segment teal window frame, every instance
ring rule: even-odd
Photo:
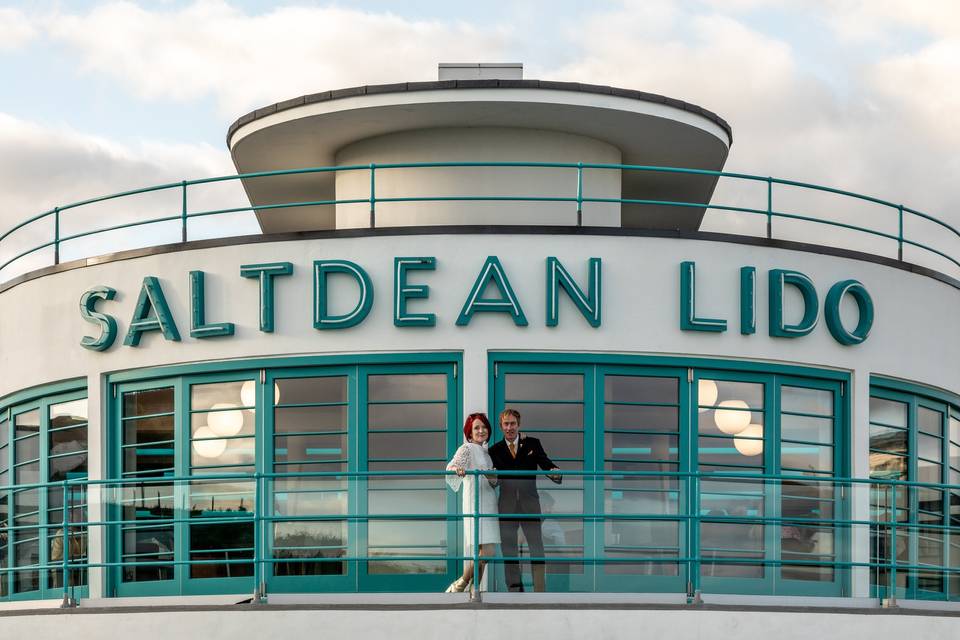
[[[122,400],[125,392],[166,387],[174,387],[175,477],[186,477],[190,471],[190,389],[191,385],[254,379],[257,389],[255,474],[273,473],[274,405],[271,390],[276,379],[340,375],[348,376],[348,472],[367,471],[366,433],[366,377],[377,374],[443,373],[447,376],[446,409],[447,434],[445,460],[430,460],[431,469],[442,470],[461,442],[459,419],[462,412],[462,352],[427,352],[419,353],[341,355],[254,359],[161,367],[114,374],[106,380],[109,395],[107,478],[120,478],[122,438]],[[444,573],[431,574],[369,575],[364,562],[352,562],[346,575],[274,576],[272,562],[264,562],[260,577],[269,592],[440,591],[455,577],[461,563],[447,558]],[[188,523],[174,525],[174,578],[149,582],[122,582],[119,568],[107,572],[107,592],[111,596],[196,595],[253,592],[253,577],[215,578],[189,578],[189,566],[176,563],[189,557]],[[353,519],[348,526],[348,555],[363,555],[366,538],[366,525]],[[366,482],[354,478],[348,498],[350,513],[365,512]],[[461,555],[459,519],[447,519],[447,557]],[[120,562],[122,541],[116,527],[110,527],[106,539],[109,562]],[[262,558],[272,558],[272,527],[265,525]],[[274,517],[272,481],[264,481],[264,492],[270,501],[261,513]],[[457,495],[447,491],[446,514],[457,513]],[[175,506],[184,504],[186,482],[174,490]],[[114,504],[112,516],[119,516],[119,510]]]
[[[37,435],[38,459],[38,483],[48,483],[50,464],[50,419],[49,410],[52,405],[87,399],[86,380],[74,379],[17,392],[0,399],[0,427],[6,431],[0,439],[0,455],[5,456],[7,484],[0,486],[0,492],[6,499],[10,526],[15,526],[15,496],[19,486],[16,482],[16,454],[15,417],[36,410],[39,416],[39,430]],[[18,537],[25,537],[24,531],[39,540],[38,564],[23,565],[26,570],[33,566],[43,566],[49,563],[51,536],[61,528],[62,518],[55,520],[50,517],[48,506],[51,487],[47,489],[38,488],[37,526],[35,530],[9,531],[5,547],[0,549],[4,556],[0,565],[11,570],[0,574],[6,588],[0,602],[52,599],[62,599],[64,592],[63,586],[51,586],[51,578],[55,568],[38,569],[39,589],[14,593],[15,571],[15,546]],[[74,587],[73,592],[77,597],[87,597],[89,590],[88,581]],[[89,435],[87,451],[89,455]]]
[[[849,477],[850,410],[847,391],[850,387],[850,374],[842,371],[761,362],[622,354],[560,353],[506,351],[488,353],[488,406],[493,423],[504,406],[504,375],[511,373],[583,373],[585,382],[584,449],[585,471],[601,470],[604,448],[603,375],[625,374],[673,377],[679,381],[679,423],[680,431],[678,471],[682,473],[698,470],[696,389],[700,378],[764,383],[765,448],[762,474],[780,473],[780,432],[779,391],[782,386],[795,386],[830,390],[834,392],[833,472],[828,477]],[[693,577],[681,564],[679,576],[602,576],[598,569],[578,582],[571,577],[569,585],[574,590],[674,592],[682,591],[684,583],[699,585],[705,591],[744,594],[841,596],[850,592],[850,571],[835,566],[833,580],[821,582],[780,578],[780,565],[767,564],[762,579]],[[833,527],[833,555],[836,562],[847,562],[850,557],[850,534],[843,527]],[[765,559],[775,560],[781,557],[780,527],[769,523],[765,528]],[[849,519],[851,509],[846,497],[846,487],[833,482],[834,519]],[[602,551],[603,530],[589,530],[585,522],[584,545],[586,556],[600,556]],[[766,512],[767,518],[780,515],[781,493],[777,483],[765,483],[764,500],[774,508]],[[699,549],[699,531],[686,533],[681,525],[678,542],[681,557],[692,548]],[[584,492],[584,510],[602,506],[602,491]],[[692,513],[694,495],[681,495],[679,502],[685,513]],[[561,587],[548,574],[548,589]],[[494,424],[494,438],[502,438],[499,425]],[[589,455],[593,457],[593,468],[585,465]]]
[[[870,397],[904,403],[907,409],[907,455],[907,481],[919,481],[919,449],[919,409],[924,408],[941,414],[940,483],[960,486],[960,462],[951,466],[951,448],[960,450],[960,434],[953,436],[951,432],[951,420],[960,421],[960,395],[915,383],[879,376],[870,376]],[[921,515],[933,515],[919,508],[919,490],[900,488],[897,498],[898,511],[905,511],[906,520],[898,520],[898,538],[906,541],[906,564],[919,565],[920,530],[931,524],[945,526],[939,543],[942,547],[942,566],[960,568],[960,510],[953,516],[953,498],[960,504],[960,489],[944,491],[940,523],[920,522]],[[894,594],[889,587],[888,577],[884,577],[882,585],[871,577],[871,591],[874,597],[888,598],[894,595],[899,598],[927,600],[960,600],[960,572],[943,576],[943,588],[939,590],[926,589],[921,586],[915,571],[903,569],[898,572],[898,585],[904,577],[904,586],[897,586]],[[872,516],[886,522],[890,517],[886,509],[879,511],[871,499]],[[870,423],[885,426],[883,422],[875,422],[871,415]],[[898,552],[898,562],[904,561]]]

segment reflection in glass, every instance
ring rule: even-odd
[[[583,376],[579,374],[533,374],[507,373],[505,379],[506,400],[508,404],[512,401],[543,401],[582,402],[584,398],[583,381]]]
[[[326,403],[347,403],[347,376],[329,376],[328,377],[294,378],[277,379],[276,384],[279,391],[280,402],[285,405],[317,404]]]
[[[370,402],[427,401],[445,401],[447,396],[446,390],[447,378],[445,374],[397,374],[393,375],[368,375],[368,398]]]
[[[823,416],[833,416],[834,393],[830,390],[782,385],[780,389],[781,393],[781,411],[788,412],[811,414]]]
[[[874,423],[880,423],[889,426],[897,426],[905,429],[907,425],[907,413],[908,405],[905,403],[872,396],[870,399],[870,421]]]
[[[604,402],[656,403],[673,404],[678,403],[679,383],[676,378],[669,378],[617,375],[605,375],[604,380]],[[580,398],[568,398],[572,400]]]

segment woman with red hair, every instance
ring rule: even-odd
[[[491,432],[490,422],[484,413],[479,412],[468,415],[463,428],[465,440],[445,469],[454,471],[456,476],[447,476],[447,482],[454,491],[459,491],[462,485],[462,514],[474,514],[477,503],[475,492],[479,475],[468,475],[467,471],[482,471],[493,470],[493,464],[487,450]],[[500,542],[499,524],[497,517],[480,517],[479,522],[479,557],[493,556],[494,546]],[[479,483],[480,488],[479,503],[481,515],[493,515],[497,513],[497,500],[494,490],[496,483],[495,475],[481,479]],[[464,556],[474,556],[475,522],[473,517],[465,517],[463,530]],[[464,564],[464,573],[448,587],[447,592],[464,592],[474,577],[473,563],[467,560]],[[485,563],[481,561],[474,585],[475,590],[482,579]]]

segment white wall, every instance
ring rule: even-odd
[[[380,638],[428,640],[487,640],[506,637],[527,638],[663,638],[673,640],[771,640],[816,640],[890,637],[926,639],[957,637],[960,632],[960,617],[834,613],[718,610],[598,609],[462,609],[442,608],[422,610],[264,610],[235,609],[200,611],[110,612],[85,611],[80,614],[16,615],[0,618],[6,637],[27,638],[54,638],[63,636],[67,625],[71,639],[117,637],[135,633],[140,640],[175,638],[206,638],[210,640],[240,640],[270,638]],[[318,635],[320,621],[323,631]]]
[[[76,377],[87,377],[91,391],[91,424],[103,424],[104,414],[96,404],[103,374],[167,364],[274,355],[448,350],[463,352],[464,411],[487,409],[487,352],[493,350],[530,350],[693,355],[803,364],[852,371],[853,473],[860,478],[868,476],[868,383],[870,374],[893,376],[956,391],[960,390],[960,343],[953,325],[960,312],[960,291],[938,281],[876,264],[806,253],[701,241],[629,237],[455,234],[296,241],[242,245],[157,255],[77,269],[25,282],[0,295],[0,396],[33,386]],[[814,279],[822,302],[833,282],[852,277],[863,282],[875,302],[876,318],[870,339],[858,346],[844,348],[831,337],[822,321],[809,337],[776,340],[767,335],[766,269],[796,268]],[[371,275],[375,291],[374,309],[364,323],[348,330],[318,331],[312,327],[312,260],[333,258],[354,260]],[[561,298],[560,327],[545,327],[545,257],[556,255],[585,287],[587,258],[603,259],[603,325],[592,330],[567,299]],[[477,314],[468,328],[455,326],[455,320],[486,256],[499,256],[531,325],[517,328],[502,314]],[[159,277],[184,340],[170,343],[157,334],[145,336],[139,348],[123,347],[122,342],[144,275]],[[436,272],[414,271],[409,281],[430,284],[430,299],[410,304],[410,312],[434,311],[439,319],[435,328],[396,328],[392,319],[392,273],[394,256],[437,256]],[[100,354],[80,347],[80,337],[97,329],[79,318],[78,299],[87,288],[105,284],[120,291],[116,301],[100,303],[100,311],[118,315],[121,333],[114,347]],[[238,276],[240,264],[290,260],[296,272],[276,281],[276,333],[266,335],[258,330],[259,283]],[[727,318],[730,328],[723,334],[684,332],[679,329],[678,295],[679,263],[685,259],[697,262],[697,310],[700,315]],[[201,340],[189,338],[189,270],[206,271],[207,322],[231,321],[237,324],[235,337]],[[758,333],[739,335],[739,267],[757,266]],[[868,501],[866,492],[853,496],[855,517],[865,518]],[[868,539],[864,533],[858,537],[854,560],[866,560]],[[866,574],[857,579],[855,595],[865,596]],[[99,477],[98,455],[91,454],[91,477]],[[91,429],[91,451],[99,451],[97,430]]]
[[[588,137],[552,131],[497,127],[451,127],[400,132],[366,139],[346,146],[336,154],[335,163],[339,166],[398,163],[460,162],[520,162],[621,164],[621,151],[612,145]],[[377,198],[466,196],[577,197],[577,170],[561,168],[473,167],[456,168],[432,167],[415,169],[384,169],[376,172],[376,194]],[[377,202],[377,226],[490,224],[576,225],[577,203],[472,201],[443,201],[439,202]],[[619,199],[621,195],[620,170],[595,170],[584,171],[584,193],[586,197]],[[370,198],[370,171],[341,171],[336,173],[336,198],[340,200]],[[585,203],[583,224],[597,226],[620,226],[620,203]],[[369,227],[369,205],[362,203],[337,205],[337,228]]]
[[[960,391],[960,341],[952,323],[960,311],[960,291],[938,281],[881,265],[807,253],[701,241],[631,237],[457,234],[332,239],[263,243],[164,254],[87,267],[32,280],[0,294],[0,395],[51,381],[166,364],[253,356],[385,351],[457,350],[465,352],[466,409],[485,405],[487,350],[543,350],[683,354],[789,362],[851,370],[860,381],[875,372]],[[870,338],[863,344],[847,348],[833,341],[822,322],[809,337],[777,340],[766,335],[766,269],[797,268],[813,278],[822,301],[830,284],[849,277],[863,281],[875,301],[876,319]],[[146,335],[138,349],[117,344],[102,354],[81,348],[79,339],[96,328],[80,319],[77,302],[86,288],[106,284],[120,291],[115,301],[100,303],[99,310],[117,315],[123,337],[144,275],[159,277],[184,340],[178,343],[164,341],[160,334]],[[374,309],[362,325],[342,331],[316,331],[312,325],[312,260],[335,258],[353,260],[369,273],[375,288]],[[544,265],[546,256],[556,256],[584,284],[588,257],[603,258],[603,327],[592,330],[567,299],[561,298],[560,327],[544,327]],[[477,314],[469,327],[455,327],[455,319],[487,255],[499,256],[531,325],[517,328],[503,314]],[[411,312],[434,311],[439,319],[435,328],[396,328],[392,321],[392,273],[394,256],[437,256],[436,272],[414,272],[410,280],[431,285],[430,300],[410,303]],[[276,333],[266,335],[258,330],[258,283],[238,276],[240,264],[290,260],[295,266],[294,275],[276,280]],[[700,315],[728,318],[729,331],[719,334],[680,331],[678,319],[678,272],[683,259],[697,261],[697,310]],[[189,270],[205,270],[208,322],[231,321],[237,324],[235,337],[201,340],[189,338]],[[758,268],[758,332],[744,337],[738,331],[738,268],[750,264]]]

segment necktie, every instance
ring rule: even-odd
[[[508,443],[509,450],[510,452],[512,457],[515,458],[516,456],[516,445],[513,443]]]

